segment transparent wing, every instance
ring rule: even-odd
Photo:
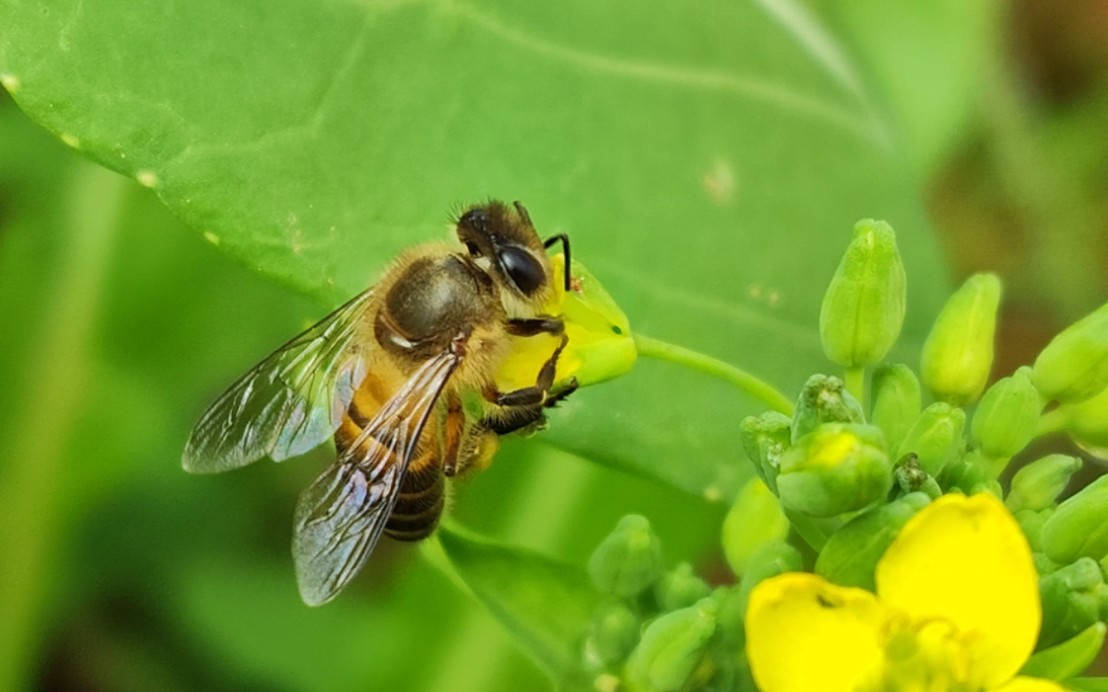
[[[277,461],[301,454],[319,445],[332,435],[366,373],[365,350],[357,346],[356,338],[372,296],[372,288],[360,294],[281,347],[237,380],[205,412],[191,433],[181,463],[187,471],[201,473],[221,472],[241,467],[267,456]]]
[[[378,541],[398,496],[402,481],[424,426],[438,398],[462,357],[453,347],[420,367],[374,417],[352,445],[300,495],[295,516],[293,550],[301,596],[308,605],[320,605],[334,598],[362,568]]]

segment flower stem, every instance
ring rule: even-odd
[[[857,367],[855,368],[846,368],[844,375],[844,381],[847,389],[864,408],[866,408],[865,391],[865,367]]]
[[[791,417],[794,407],[793,402],[771,385],[749,373],[728,363],[687,348],[635,333],[634,339],[639,355],[667,361],[693,369],[729,382],[745,393],[762,402],[774,410]]]
[[[1060,410],[1056,408],[1043,414],[1039,419],[1035,427],[1034,437],[1039,438],[1063,431],[1065,427],[1066,421]]]

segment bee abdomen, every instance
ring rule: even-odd
[[[395,505],[384,530],[388,535],[397,540],[414,541],[424,538],[433,532],[442,513],[445,497],[445,480],[440,459],[435,450],[418,456],[411,461]]]

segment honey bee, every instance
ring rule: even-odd
[[[569,241],[564,233],[541,241],[524,206],[493,202],[468,208],[455,221],[459,246],[445,243],[420,246],[402,254],[375,284],[272,353],[235,382],[204,413],[191,434],[182,459],[185,470],[198,473],[221,472],[241,467],[264,457],[279,461],[305,453],[333,436],[338,458],[301,493],[295,513],[293,547],[300,595],[308,605],[320,605],[334,598],[362,568],[383,533],[400,540],[417,541],[434,531],[444,507],[446,478],[489,463],[500,435],[542,425],[545,410],[571,393],[577,386],[573,377],[555,383],[558,360],[568,341],[562,316],[543,313],[570,284]],[[496,373],[512,352],[512,340],[544,338],[552,345],[544,362],[536,362],[533,384],[501,392]],[[558,278],[547,250],[560,242],[564,252],[564,274]]]

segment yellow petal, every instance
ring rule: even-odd
[[[969,496],[946,495],[919,512],[905,526],[878,564],[875,576],[877,594],[885,606],[904,612],[916,620],[940,619],[949,621],[961,632],[966,647],[968,682],[991,689],[1011,679],[1032,652],[1042,619],[1036,576],[1029,545],[1012,516],[998,499],[988,494]]]
[[[883,655],[878,631],[884,612],[874,595],[861,589],[837,587],[812,573],[786,573],[758,583],[751,593],[746,616],[747,654],[754,681],[763,692],[804,692],[812,690],[830,692],[853,690],[877,674]]]
[[[1067,688],[1058,683],[1051,680],[1021,676],[1013,679],[1006,684],[996,689],[996,692],[1065,692]]]

